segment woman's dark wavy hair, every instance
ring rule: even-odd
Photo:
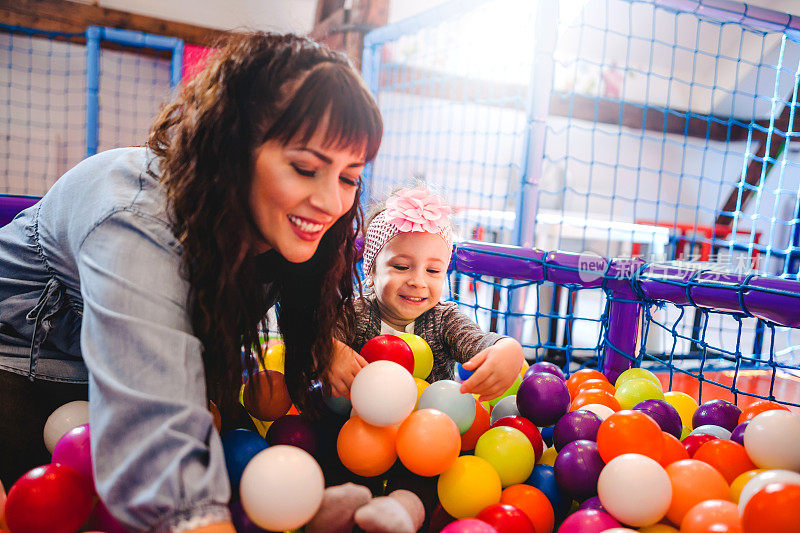
[[[364,150],[365,162],[374,159],[382,137],[382,119],[374,99],[345,56],[300,36],[263,33],[233,34],[209,60],[208,65],[163,109],[153,125],[147,145],[161,158],[162,182],[166,190],[167,204],[176,235],[182,244],[182,267],[191,287],[191,318],[194,332],[202,342],[208,394],[225,416],[235,406],[243,372],[252,373],[263,356],[258,334],[259,325],[266,330],[266,312],[274,301],[278,301],[278,325],[286,346],[285,379],[293,400],[298,407],[314,412],[308,387],[330,367],[334,336],[341,338],[342,329],[352,327],[356,236],[364,221],[358,201],[326,232],[311,262],[294,266],[278,255],[265,271],[263,257],[253,255],[254,243],[263,240],[248,207],[257,149],[267,140],[306,143],[323,126],[326,148]]]

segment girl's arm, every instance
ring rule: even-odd
[[[522,348],[518,340],[508,337],[504,337],[488,348],[478,353],[463,365],[465,369],[474,372],[462,385],[461,392],[465,393],[480,394],[479,401],[484,401],[496,398],[508,389],[513,383],[521,370],[524,357]]]

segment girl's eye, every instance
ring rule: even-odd
[[[428,269],[427,272],[431,274],[436,274],[440,273],[440,271],[435,269]]]
[[[408,268],[407,266],[399,265],[393,265],[393,268],[397,270],[402,271],[408,270]]]
[[[313,177],[317,174],[315,170],[310,170],[302,168],[295,164],[291,164],[292,168],[296,171],[295,172],[302,176],[307,177]]]

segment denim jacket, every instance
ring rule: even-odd
[[[193,334],[188,308],[189,286],[180,274],[181,247],[170,228],[165,211],[165,198],[158,176],[157,160],[144,147],[109,150],[83,161],[57,181],[44,198],[0,230],[0,369],[46,380],[89,383],[91,440],[96,490],[114,516],[133,531],[169,531],[227,519],[230,491],[221,443],[207,406],[201,343]]]

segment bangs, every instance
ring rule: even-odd
[[[364,84],[347,65],[329,62],[312,69],[297,89],[285,109],[275,121],[263,140],[275,139],[286,144],[296,139],[306,144],[325,121],[324,147],[351,151],[355,153],[364,152],[366,162],[375,159],[382,137],[382,119],[376,103]]]

